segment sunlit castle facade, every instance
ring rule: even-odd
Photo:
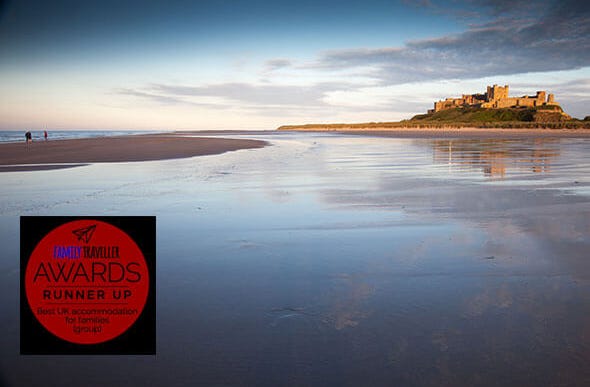
[[[461,107],[477,107],[493,109],[517,107],[537,107],[541,106],[554,107],[554,110],[560,110],[560,105],[555,101],[553,93],[547,95],[546,91],[537,91],[535,96],[509,97],[509,85],[501,86],[495,85],[493,86],[487,86],[487,93],[479,94],[464,95],[460,98],[447,98],[434,103],[434,108],[428,111],[429,114],[444,110]]]

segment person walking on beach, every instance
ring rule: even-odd
[[[26,143],[32,142],[32,135],[30,131],[27,131],[25,134]]]
[[[46,130],[44,130],[44,139],[46,142],[48,138],[48,134]]]

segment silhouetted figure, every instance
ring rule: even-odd
[[[44,130],[44,139],[46,142],[48,138],[48,134],[46,130]]]
[[[25,133],[26,143],[29,144],[27,143],[32,142],[32,135],[30,131],[28,131]]]

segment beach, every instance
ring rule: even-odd
[[[482,128],[468,127],[420,128],[410,127],[406,128],[400,127],[396,128],[378,127],[364,128],[339,126],[332,128],[324,128],[320,126],[300,127],[296,129],[280,129],[285,131],[327,133],[338,133],[400,138],[548,138],[552,137],[565,138],[590,138],[590,129],[552,129],[546,128],[542,129],[512,128]]]
[[[504,0],[230,1],[149,0],[119,1],[0,1],[0,387],[132,387],[239,386],[272,387],[590,387],[590,1],[508,1]]]
[[[356,134],[283,132],[217,134],[198,132],[177,135],[265,142],[273,145],[200,157],[118,163],[96,162],[77,168],[0,173],[0,243],[4,249],[0,267],[0,303],[5,313],[0,314],[0,385],[60,386],[67,382],[84,386],[126,385],[306,385],[495,386],[586,385],[590,377],[590,264],[587,257],[590,250],[590,138],[407,138],[360,136]],[[19,356],[19,217],[28,215],[155,215],[157,220],[157,356],[50,356]]]
[[[115,162],[134,162],[173,159],[216,154],[243,149],[254,149],[266,146],[269,142],[245,138],[245,136],[256,136],[256,131],[186,131],[167,134],[151,134],[58,140],[11,143],[0,143],[0,172],[60,169],[86,165],[92,163]],[[395,129],[377,128],[362,130],[352,128],[332,130],[301,130],[310,133],[326,133],[377,137],[434,139],[441,138],[479,138],[483,139],[504,138],[590,138],[590,130],[582,129],[482,129],[478,128],[434,129],[399,128]],[[288,132],[284,131],[264,132],[267,137],[280,136]],[[222,138],[224,134],[228,136],[235,138]]]
[[[84,165],[89,163],[112,162],[132,162],[182,158],[215,154],[242,149],[260,148],[267,144],[262,141],[243,139],[209,138],[159,134],[160,135],[142,135],[49,141],[38,140],[31,143],[10,143],[0,144],[0,171],[18,171],[56,169]]]

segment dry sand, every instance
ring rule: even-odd
[[[107,162],[125,162],[169,159],[218,154],[229,151],[263,147],[268,144],[263,141],[244,139],[235,139],[192,137],[184,137],[169,135],[136,135],[130,136],[110,137],[48,141],[39,141],[27,144],[23,142],[17,143],[0,144],[0,171],[18,171],[52,169],[84,165],[88,163]],[[60,163],[68,163],[68,165],[60,165]]]

